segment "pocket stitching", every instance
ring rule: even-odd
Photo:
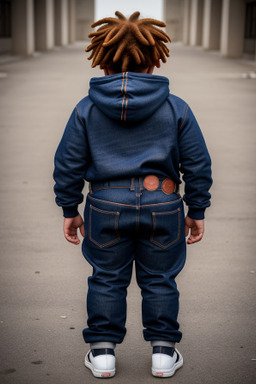
[[[166,249],[177,242],[180,238],[180,208],[170,212],[152,212],[153,222],[153,230],[150,239],[151,242],[164,249]],[[178,233],[176,239],[166,245],[164,245],[155,240],[154,241],[154,236],[156,228],[156,216],[159,215],[171,215],[177,213],[178,211]]]
[[[120,236],[118,232],[118,223],[120,214],[121,213],[117,211],[117,212],[104,211],[91,205],[90,206],[89,225],[89,237],[90,241],[91,241],[101,248],[103,248],[116,242],[120,240]],[[98,243],[95,239],[94,240],[91,234],[91,219],[92,213],[91,215],[92,210],[94,210],[104,214],[111,214],[116,215],[115,224],[115,231],[118,237],[106,243],[102,244]]]

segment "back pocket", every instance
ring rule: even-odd
[[[165,249],[176,243],[180,238],[181,215],[180,208],[173,211],[161,212],[152,212],[153,227],[153,231],[150,239],[152,243],[153,243],[160,247]]]
[[[89,225],[89,237],[91,241],[101,248],[106,247],[115,243],[120,240],[120,236],[118,232],[118,227],[120,212],[113,212],[102,210],[91,205],[90,204]]]

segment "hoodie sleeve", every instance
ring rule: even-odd
[[[55,182],[54,191],[56,195],[56,204],[62,207],[64,217],[75,217],[78,213],[78,206],[83,200],[82,190],[84,185],[84,178],[88,164],[89,154],[87,141],[85,127],[82,121],[77,106],[73,111],[67,124],[62,138],[57,149],[54,160],[54,164],[55,166],[53,175]]]
[[[193,219],[203,219],[206,207],[210,206],[210,200],[211,196],[209,190],[212,184],[211,169],[211,161],[203,136],[195,117],[192,112],[189,106],[187,107],[183,121],[179,130],[180,169],[181,173],[183,173],[183,179],[185,183],[185,193],[183,198],[189,209],[188,212],[188,216]]]

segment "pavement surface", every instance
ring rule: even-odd
[[[98,382],[82,364],[87,348],[81,336],[82,329],[86,326],[86,301],[87,279],[92,270],[84,259],[79,246],[74,246],[65,241],[62,232],[62,212],[54,203],[52,172],[53,168],[53,157],[67,120],[75,104],[87,94],[90,76],[101,76],[100,70],[92,70],[83,51],[84,44],[78,44],[33,57],[9,62],[5,60],[0,67],[0,141],[1,145],[0,164],[0,240],[1,268],[0,272],[1,312],[0,318],[1,352],[0,382],[9,384],[80,383],[93,384]],[[255,162],[256,80],[248,78],[246,74],[255,71],[255,66],[243,61],[222,59],[217,52],[206,52],[201,49],[172,44],[169,62],[154,73],[170,77],[170,91],[186,100],[194,112],[203,131],[213,162],[212,207],[206,213],[206,232],[202,242],[188,247],[187,263],[177,280],[180,293],[180,323],[184,338],[178,347],[184,358],[184,366],[171,378],[163,381],[179,384],[251,384],[256,382],[255,281],[256,277],[255,246],[255,197],[256,183]],[[140,383],[153,384],[162,380],[151,377],[151,346],[142,339],[140,291],[133,278],[128,293],[127,335],[123,344],[116,348],[117,372],[111,382],[121,384]]]

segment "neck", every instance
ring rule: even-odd
[[[133,71],[136,73],[152,74],[154,70],[154,66],[150,66],[152,67],[148,67],[144,69],[137,71]],[[103,69],[104,71],[105,76],[110,75],[112,75],[118,73],[114,71],[110,68],[107,67]]]

